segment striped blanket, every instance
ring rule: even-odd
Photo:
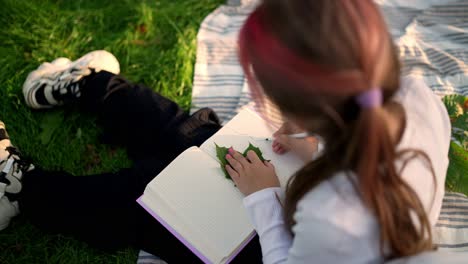
[[[456,193],[446,193],[444,198],[441,212],[438,221],[434,230],[434,241],[442,251],[461,251],[468,252],[468,197],[462,194]]]
[[[403,75],[423,79],[437,95],[460,94],[468,97],[468,0],[374,0],[380,6],[395,42],[399,47],[400,57],[403,64]],[[244,106],[250,102],[246,84],[237,56],[236,48],[237,34],[247,16],[256,6],[256,0],[228,0],[227,4],[221,6],[205,18],[201,26],[197,37],[198,44],[192,98],[192,112],[204,107],[209,107],[215,110],[222,121],[227,122]],[[454,251],[468,251],[468,198],[462,194],[446,193],[441,214],[434,232],[435,240],[441,250]],[[149,261],[151,257],[142,252],[138,263],[161,263]]]

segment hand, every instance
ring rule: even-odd
[[[288,134],[291,134],[303,132],[303,131],[291,122],[287,122],[282,125],[279,130],[274,133],[274,140],[272,146],[274,152],[281,155],[289,151],[291,151],[298,155],[303,161],[307,162],[311,160],[314,154],[318,149],[318,140],[314,137],[309,137],[302,139],[297,139],[289,137]]]
[[[266,161],[262,162],[254,151],[249,151],[246,158],[232,148],[230,148],[226,158],[229,163],[226,167],[227,172],[236,184],[238,188],[243,194],[247,196],[253,193],[261,190],[267,188],[280,186],[278,178],[275,172],[275,168],[270,162]]]

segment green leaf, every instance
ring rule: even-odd
[[[243,152],[243,156],[246,157],[249,150],[250,152],[250,150],[254,151],[262,162],[266,160],[264,159],[262,151],[257,147],[253,145],[250,142],[249,145],[247,149]]]
[[[225,167],[228,163],[226,156],[229,152],[229,148],[225,147],[219,146],[215,143],[216,151],[216,155],[219,161],[220,165],[221,168],[224,174],[227,179],[232,180],[230,176],[226,170]],[[265,161],[262,151],[257,147],[249,143],[249,145],[246,150],[241,154],[245,157],[246,157],[248,151],[253,150],[257,155],[261,161]]]
[[[449,153],[449,157],[450,161],[447,173],[446,185],[449,190],[463,193],[468,195],[468,151],[461,146],[454,142],[451,142]]]
[[[456,139],[465,149],[466,150],[468,150],[468,112],[466,112],[454,118],[452,118],[452,137]]]
[[[225,167],[228,163],[226,157],[226,156],[229,152],[229,148],[218,146],[215,142],[216,151],[216,155],[220,163],[220,166],[226,178],[232,180],[225,168]]]
[[[456,117],[461,114],[463,113],[463,106],[466,99],[467,98],[461,95],[460,95],[452,94],[454,95],[449,95],[445,96],[442,100],[446,107],[449,115],[452,118]]]

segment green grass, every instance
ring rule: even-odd
[[[114,171],[131,164],[123,150],[100,145],[97,138],[99,131],[92,117],[62,110],[32,111],[26,107],[21,90],[22,84],[28,73],[41,63],[61,56],[75,59],[92,50],[105,49],[116,55],[120,62],[122,74],[133,81],[145,84],[177,102],[187,110],[190,106],[191,90],[196,49],[196,35],[202,19],[224,1],[218,0],[98,0],[92,1],[0,0],[0,90],[0,119],[5,122],[13,142],[38,165],[47,169],[62,169],[77,175]],[[69,238],[46,235],[29,224],[26,219],[19,217],[13,222],[11,227],[0,233],[0,263],[135,263],[137,251],[131,249],[113,254],[106,254],[94,251],[85,245]]]

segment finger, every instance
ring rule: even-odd
[[[259,157],[258,156],[254,151],[251,150],[247,152],[247,157],[250,161],[252,163],[256,163],[261,162]]]
[[[281,146],[280,142],[277,142],[279,141],[275,139],[272,144],[272,147],[275,148],[276,147],[277,148]]]
[[[280,154],[282,154],[286,152],[285,148],[281,147],[283,146],[278,146],[275,151],[275,153]]]
[[[240,172],[244,169],[243,168],[242,164],[235,159],[229,154],[228,155],[227,153],[226,158],[228,162],[232,167],[232,168],[238,172]]]
[[[283,154],[288,151],[289,148],[287,149],[283,146],[277,142],[274,142],[272,146],[273,152],[277,154]]]
[[[279,143],[277,140],[275,140],[272,145],[274,147],[281,147],[280,141]]]
[[[247,159],[238,152],[231,148],[230,147],[229,152],[233,159],[234,159],[241,164],[243,165],[241,166],[248,166],[250,163]]]
[[[280,148],[277,153],[279,154],[283,154],[287,152],[287,150],[283,148]]]
[[[240,174],[233,169],[230,165],[226,165],[225,168],[228,173],[233,180],[236,181],[240,176]]]
[[[288,136],[284,135],[282,135],[276,139],[279,147],[285,150],[285,151],[289,151],[291,147],[291,140]]]
[[[265,166],[266,166],[273,169],[275,168],[273,164],[272,163],[268,161],[264,161]]]
[[[277,146],[275,146],[272,148],[275,153],[279,153],[280,148]]]
[[[278,146],[278,144],[276,140],[274,140],[272,144],[272,147],[273,149]]]
[[[275,139],[277,144],[283,146],[288,144],[289,142],[289,137],[285,135],[281,135],[279,136]]]

